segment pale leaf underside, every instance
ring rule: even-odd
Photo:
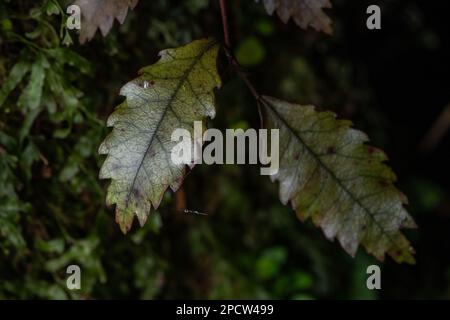
[[[350,128],[352,122],[344,120],[337,120],[333,112],[317,112],[313,106],[300,106],[266,96],[262,100],[266,114],[266,126],[280,129],[280,170],[271,180],[279,182],[280,199],[286,205],[289,201],[301,220],[311,218],[316,225],[322,228],[327,238],[332,239],[337,238],[343,247],[350,255],[354,256],[360,243],[364,246],[369,253],[383,261],[386,252],[397,262],[414,263],[413,250],[408,241],[399,229],[416,227],[414,222],[402,205],[407,202],[406,198],[393,184],[396,180],[396,176],[388,166],[383,163],[387,156],[380,150],[363,144],[369,139],[360,131]]]
[[[112,180],[108,190],[107,201],[109,205],[116,204],[116,219],[123,232],[127,232],[131,226],[134,216],[138,217],[140,224],[144,224],[152,206],[156,209],[169,185],[174,192],[181,184],[185,174],[186,166],[182,164],[176,164],[171,161],[171,150],[178,143],[171,140],[171,134],[177,128],[186,129],[193,135],[193,121],[200,121],[207,117],[215,117],[214,96],[213,89],[221,86],[221,81],[216,69],[216,60],[219,46],[213,39],[198,40],[179,48],[160,51],[160,61],[139,71],[141,76],[122,87],[121,94],[127,98],[108,119],[108,126],[112,126],[113,130],[99,148],[99,153],[108,155],[100,171],[100,178]]]
[[[331,22],[330,18],[323,11],[324,8],[331,8],[331,4],[330,0],[262,0],[267,12],[271,15],[276,11],[280,19],[286,24],[291,18],[299,26],[304,29],[306,29],[311,26],[316,30],[330,34],[332,33]]]
[[[82,18],[81,23],[80,37],[79,38],[81,44],[91,40],[94,36],[98,28],[104,37],[107,35],[112,27],[115,19],[117,19],[121,25],[123,24],[129,8],[134,9],[139,0],[75,0],[74,5],[80,6]]]

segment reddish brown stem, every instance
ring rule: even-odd
[[[230,37],[228,21],[227,13],[226,8],[226,0],[219,0],[222,20],[222,24],[224,35],[225,49],[225,53],[231,66],[233,67],[238,75],[244,82],[257,102],[257,105],[261,123],[261,128],[263,125],[263,119],[261,109],[261,104],[263,100],[261,96],[258,92],[256,88],[250,80],[246,73],[239,64],[234,56],[232,52],[232,47]]]
[[[220,0],[220,7],[221,11],[222,21],[224,36],[225,45],[227,48],[231,48],[231,43],[229,33],[229,29],[227,16],[226,5],[225,0]]]
[[[239,64],[232,53],[232,49],[230,37],[229,32],[229,28],[227,16],[226,5],[226,0],[220,0],[220,6],[222,19],[223,33],[224,31],[225,52],[230,64],[235,69],[239,76],[245,83],[257,101],[261,101],[261,97],[252,83],[245,72]]]

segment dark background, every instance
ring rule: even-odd
[[[123,236],[114,221],[113,210],[104,206],[107,181],[98,181],[98,171],[103,159],[97,155],[97,147],[106,135],[105,118],[122,99],[118,94],[120,86],[136,76],[138,68],[156,62],[158,50],[179,45],[204,36],[222,37],[219,6],[216,0],[141,1],[122,26],[116,24],[106,39],[97,34],[93,41],[81,46],[72,32],[74,44],[68,48],[86,60],[52,65],[68,95],[77,96],[74,104],[45,86],[39,114],[34,118],[23,142],[18,137],[29,113],[17,103],[27,81],[20,84],[0,109],[1,148],[0,193],[0,298],[128,298],[171,298],[384,299],[425,298],[446,299],[450,298],[450,265],[449,132],[425,153],[418,146],[450,101],[449,24],[450,4],[446,1],[362,1],[336,0],[327,12],[333,21],[334,34],[330,36],[309,29],[304,31],[291,22],[285,26],[277,17],[268,17],[262,5],[249,0],[228,1],[231,36],[236,56],[247,69],[252,80],[261,92],[303,104],[311,103],[351,120],[371,137],[371,144],[385,150],[399,179],[398,185],[410,198],[409,210],[420,229],[404,231],[417,251],[417,265],[398,265],[389,258],[382,264],[360,249],[355,259],[350,257],[337,244],[329,242],[311,222],[301,223],[290,209],[281,205],[277,197],[277,186],[261,175],[257,166],[198,166],[188,177],[180,194],[174,197],[169,191],[157,212],[153,212],[146,226],[141,229],[136,224],[128,235]],[[13,32],[28,38],[30,32],[47,22],[59,32],[60,16],[43,14],[31,19],[30,10],[46,5],[47,1],[1,1],[0,80],[2,85],[16,61],[36,62],[37,55],[28,44],[5,34],[5,20],[11,21]],[[219,65],[225,85],[217,94],[218,114],[209,124],[218,128],[258,127],[258,114],[254,101],[244,85],[231,71],[222,55]],[[73,293],[65,288],[65,268],[72,262],[82,267],[82,290]],[[366,267],[378,263],[382,269],[382,291],[366,290]],[[382,30],[369,31],[366,27],[366,7],[376,3],[382,8]],[[29,40],[45,48],[61,47],[60,39],[45,31]],[[177,210],[184,197],[188,209],[204,212],[209,216],[186,215]],[[58,117],[50,113],[51,97],[55,97]],[[80,72],[84,66],[91,71]]]

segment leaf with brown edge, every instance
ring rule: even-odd
[[[121,25],[123,24],[129,8],[134,9],[139,0],[77,0],[73,3],[81,8],[81,27],[79,39],[80,43],[84,43],[91,40],[94,36],[97,30],[99,28],[103,36],[107,35],[112,27],[115,19],[117,19]]]
[[[331,240],[337,238],[345,251],[354,256],[360,243],[371,254],[382,261],[386,253],[399,263],[414,263],[414,251],[406,237],[400,232],[400,228],[412,228],[416,227],[414,222],[403,206],[408,200],[393,184],[396,180],[396,176],[384,162],[388,159],[383,151],[363,144],[369,140],[364,133],[351,128],[352,122],[345,120],[338,120],[333,112],[317,112],[313,106],[305,106],[289,103],[268,96],[261,99],[266,118],[265,125],[272,129],[279,129],[280,143],[280,153],[279,171],[271,177],[273,181],[278,181],[280,199],[285,206],[289,201],[301,220],[311,218],[316,225],[322,228],[326,237]]]
[[[332,7],[330,0],[262,0],[267,12],[271,15],[276,11],[280,19],[285,23],[286,23],[292,18],[295,23],[302,28],[306,29],[310,26],[318,31],[322,31],[328,34],[332,34],[331,22],[330,18],[324,13],[323,9]]]
[[[116,205],[116,220],[125,234],[130,228],[136,215],[140,223],[144,225],[151,208],[158,208],[165,191],[170,187],[174,192],[179,188],[185,175],[186,168],[185,164],[177,164],[171,161],[171,150],[179,143],[170,139],[174,129],[187,129],[193,137],[194,121],[201,121],[208,116],[212,118],[215,116],[214,89],[221,86],[221,81],[216,69],[216,62],[219,46],[214,39],[197,40],[176,49],[168,49],[160,52],[160,60],[156,63],[140,70],[138,78],[126,84],[119,93],[127,98],[108,119],[108,126],[114,127],[112,131],[100,146],[99,153],[108,155],[100,171],[100,179],[112,179],[107,194],[107,205]]]

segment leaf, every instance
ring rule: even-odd
[[[0,193],[0,251],[7,255],[11,252],[22,255],[26,249],[26,243],[23,237],[20,221],[22,213],[29,211],[29,205],[23,202],[21,202],[15,190],[15,188],[19,182],[14,173],[17,168],[17,158],[7,153],[7,152],[0,144],[0,185],[1,183]],[[4,140],[10,140],[11,138],[0,132],[0,143],[5,145],[10,143]]]
[[[280,129],[280,160],[278,173],[271,177],[273,181],[279,181],[280,185],[279,196],[285,206],[289,201],[301,220],[311,218],[316,225],[322,228],[327,238],[332,239],[337,238],[342,246],[350,255],[354,256],[360,243],[364,246],[369,253],[383,261],[386,252],[397,262],[414,263],[413,250],[408,241],[398,229],[403,228],[415,228],[415,223],[403,206],[408,200],[393,184],[397,178],[390,168],[383,163],[387,158],[383,151],[363,144],[369,139],[363,132],[350,128],[352,122],[345,120],[336,120],[336,115],[331,112],[317,112],[313,106],[301,106],[264,96],[262,100],[267,118],[267,127]]]
[[[291,17],[297,25],[306,30],[310,26],[318,31],[322,31],[328,34],[332,34],[331,22],[330,18],[323,12],[323,9],[332,7],[330,0],[262,0],[267,11],[271,16],[276,10],[280,19],[285,23],[287,23]]]
[[[67,48],[57,47],[59,48],[52,48],[47,50],[50,56],[56,60],[59,65],[64,66],[68,65],[75,68],[84,74],[89,75],[93,75],[93,70],[92,65],[88,60],[77,53]]]
[[[163,195],[168,187],[175,191],[181,185],[185,172],[185,166],[174,164],[171,160],[171,151],[176,142],[171,141],[171,135],[174,129],[183,128],[193,132],[193,123],[207,116],[214,117],[215,113],[213,89],[220,86],[221,82],[216,69],[216,62],[219,46],[213,39],[198,40],[177,49],[168,49],[160,52],[160,60],[155,64],[141,69],[138,78],[128,83],[121,89],[121,94],[127,98],[108,119],[108,126],[114,126],[113,130],[99,148],[99,154],[108,154],[100,172],[100,178],[112,180],[108,190],[107,204],[116,204],[116,220],[125,234],[129,229],[136,214],[140,224],[144,224],[152,206],[156,209],[159,205]]]
[[[103,36],[107,35],[112,27],[115,18],[118,20],[120,24],[123,24],[129,8],[134,9],[139,1],[137,0],[77,0],[73,3],[80,7],[82,16],[80,36],[79,39],[80,43],[84,43],[91,40],[94,36],[98,28],[99,28]]]
[[[27,85],[24,89],[18,100],[18,105],[25,108],[29,110],[34,110],[38,108],[41,102],[41,100],[45,78],[45,69],[49,68],[49,63],[43,55],[39,55],[37,59],[32,66],[31,71],[30,79]]]
[[[12,68],[8,77],[2,86],[0,90],[0,108],[6,100],[11,91],[13,91],[16,87],[22,80],[23,78],[30,69],[30,65],[28,63],[21,61],[17,62]]]
[[[256,37],[248,37],[238,45],[235,55],[238,62],[241,66],[248,67],[252,67],[257,65],[263,62],[266,56],[266,49]]]

